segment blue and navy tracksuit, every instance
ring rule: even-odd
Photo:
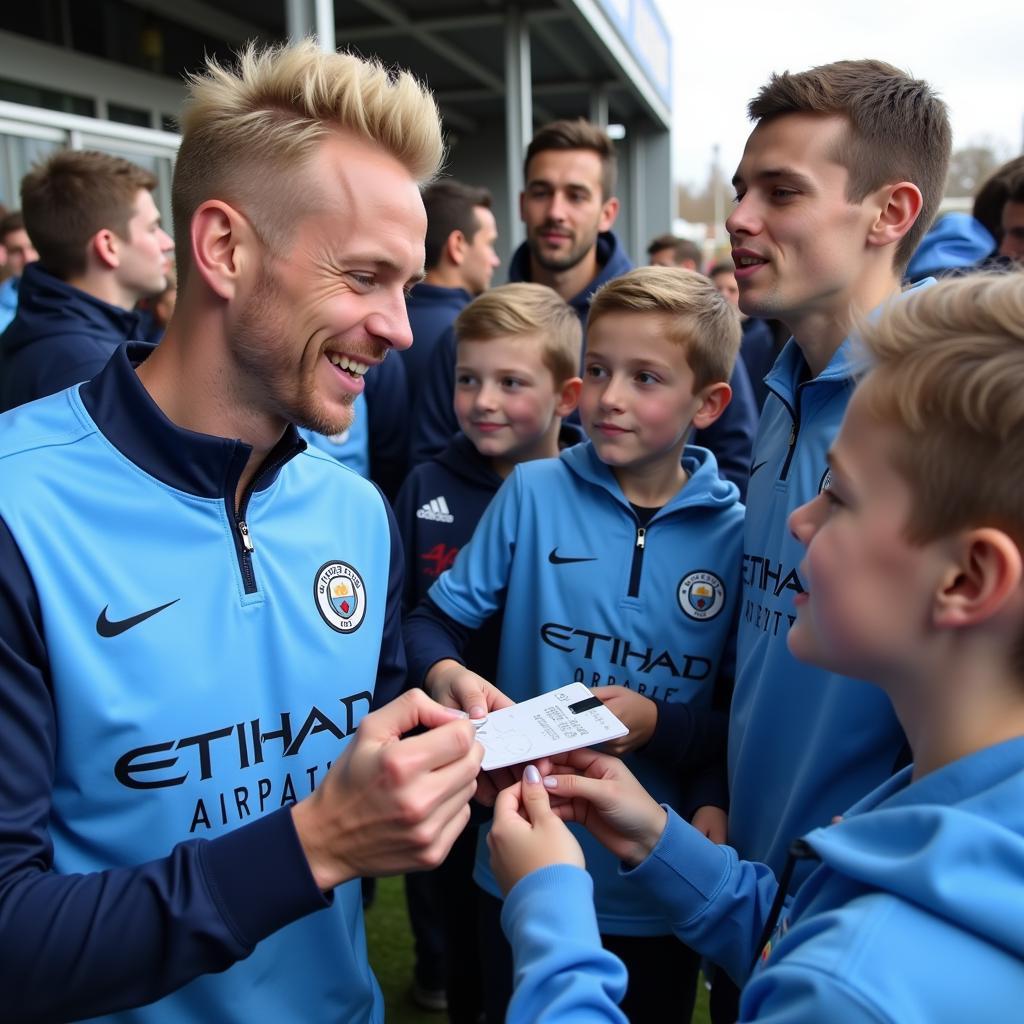
[[[0,984],[7,1014],[20,1021],[93,1017],[122,1022],[297,1020],[381,1021],[382,1001],[366,959],[358,880],[324,896],[317,890],[292,824],[290,806],[318,785],[372,704],[396,694],[405,680],[399,621],[403,561],[394,521],[378,489],[286,430],[235,507],[235,489],[252,450],[240,441],[194,433],[169,422],[144,389],[123,349],[93,381],[11,411],[0,419],[0,785]]]

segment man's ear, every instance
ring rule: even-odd
[[[878,211],[868,235],[868,243],[877,247],[881,247],[898,243],[907,233],[916,221],[922,209],[923,201],[919,188],[911,182],[906,181],[884,186],[875,193]]]
[[[617,197],[612,196],[605,200],[602,206],[601,217],[599,223],[599,231],[604,232],[611,230],[620,208],[620,204]]]
[[[104,269],[117,269],[120,264],[120,247],[121,241],[113,230],[106,228],[102,228],[93,235],[88,244],[90,252]]]
[[[1012,612],[1014,618],[1018,618],[1022,599],[1022,581],[1024,577],[1024,562],[1019,547],[1005,532],[993,528],[977,528],[965,532],[956,544],[952,564],[942,580],[933,604],[933,624],[940,628],[963,628],[984,624],[1005,613]]]
[[[260,259],[259,251],[263,247],[247,218],[229,204],[219,200],[208,200],[199,206],[191,218],[190,233],[193,266],[213,293],[225,300],[235,298],[243,271]]]
[[[572,413],[578,405],[583,380],[579,377],[571,377],[562,384],[559,390],[559,395],[555,410],[556,414],[563,419]]]
[[[464,260],[467,243],[464,233],[460,230],[456,229],[450,233],[445,242],[444,251],[449,261],[455,266],[461,266]]]
[[[706,386],[700,393],[702,401],[692,420],[695,429],[704,429],[713,424],[725,410],[732,398],[732,388],[727,382],[716,382]]]

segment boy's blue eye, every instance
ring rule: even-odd
[[[636,375],[637,381],[642,384],[649,384],[658,383],[658,378],[648,372],[641,372]]]
[[[514,378],[504,378],[502,382],[502,386],[511,390],[515,390],[524,386],[524,382]]]

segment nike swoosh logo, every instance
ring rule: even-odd
[[[557,546],[549,554],[548,559],[551,564],[556,565],[591,561],[596,560],[596,557],[564,557],[557,554]]]
[[[178,602],[180,598],[125,619],[113,621],[107,618],[107,612],[109,605],[103,608],[96,621],[96,630],[99,636],[106,638],[116,637],[165,609]]]
[[[750,471],[749,476],[752,477],[766,464],[767,460],[762,461],[757,463],[752,466]]]

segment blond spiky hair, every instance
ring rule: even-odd
[[[271,247],[286,238],[291,225],[315,198],[295,181],[300,171],[331,131],[344,131],[377,144],[401,163],[421,186],[435,177],[445,154],[438,111],[432,95],[408,72],[391,72],[379,63],[346,53],[322,52],[309,40],[297,44],[260,48],[251,43],[239,55],[234,67],[225,67],[210,59],[204,72],[190,76],[188,97],[181,116],[183,139],[175,169],[172,198],[181,279],[187,269],[189,225],[193,212],[207,199],[218,198],[241,205]]]

